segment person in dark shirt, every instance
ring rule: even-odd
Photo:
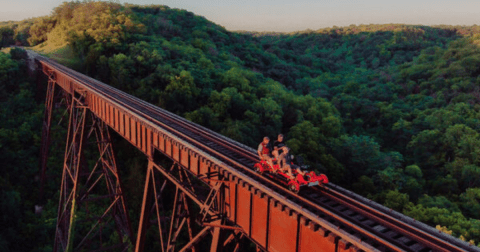
[[[282,168],[285,163],[285,159],[284,161],[285,155],[285,148],[287,148],[286,145],[283,140],[284,140],[284,138],[283,134],[279,134],[276,141],[274,142],[273,147],[272,155],[274,156],[277,161],[277,164]]]
[[[292,169],[294,169],[300,174],[305,175],[305,172],[301,170],[300,166],[293,164],[293,155],[291,155],[290,150],[288,147],[285,147],[284,152],[285,156],[284,161],[285,163],[283,167],[282,166],[282,171],[286,173],[286,174],[290,176],[290,179],[295,179],[294,175],[293,177]]]
[[[286,147],[282,147],[283,151],[282,153],[283,159],[282,161],[284,162],[282,167],[281,168],[282,172],[283,172],[290,176],[291,179],[295,178],[294,177],[292,171],[292,165],[293,167],[292,159],[292,155],[290,154],[290,150],[289,148],[285,146]]]
[[[283,140],[284,140],[284,138],[283,134],[279,134],[276,141],[274,143],[274,150],[278,150],[285,146],[286,146]],[[282,150],[280,150],[279,153],[280,154],[284,151]]]

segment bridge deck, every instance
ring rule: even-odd
[[[255,150],[218,134],[178,116],[72,70],[41,56],[35,57],[47,75],[52,75],[59,86],[74,97],[84,96],[88,109],[153,161],[156,154],[161,153],[167,156],[212,187],[221,179],[224,186],[223,199],[219,201],[224,204],[218,209],[223,209],[231,227],[238,227],[248,237],[264,249],[270,251],[476,251],[480,251],[478,248],[439,232],[398,213],[393,212],[339,187],[331,185],[305,190],[299,195],[293,193],[274,182],[252,171],[253,164],[258,160]],[[183,188],[188,195],[195,195],[187,188]]]

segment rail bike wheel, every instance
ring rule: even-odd
[[[298,187],[294,184],[290,184],[288,187],[289,190],[295,193],[298,193],[299,191],[300,190],[296,188]]]

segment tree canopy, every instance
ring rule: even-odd
[[[53,45],[70,50],[79,64],[75,68],[104,82],[255,148],[265,135],[273,139],[282,132],[294,155],[304,155],[312,168],[327,175],[333,182],[463,239],[480,244],[480,134],[480,26],[428,26],[393,24],[338,27],[289,33],[232,32],[194,13],[161,5],[143,6],[96,1],[64,2],[48,16],[16,22],[0,22],[0,47],[15,44],[40,48]],[[0,53],[0,101],[3,105],[0,138],[2,161],[14,164],[23,158],[24,152],[32,153],[38,150],[38,123],[39,106],[28,101],[33,88],[24,77],[24,60],[15,57]],[[3,213],[9,214],[24,201],[24,190],[11,184],[18,168],[12,167],[7,176],[0,176]],[[15,250],[10,238],[21,234],[8,231],[0,234],[0,248]],[[26,148],[22,147],[29,138],[37,144]],[[3,225],[21,228],[21,222]],[[30,160],[28,166],[34,166],[36,160]],[[138,181],[133,172],[130,181]],[[11,119],[12,112],[20,115]]]

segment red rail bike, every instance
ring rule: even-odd
[[[285,186],[294,193],[298,193],[302,187],[316,186],[320,184],[324,184],[328,183],[328,177],[324,174],[320,174],[318,175],[313,171],[304,172],[304,174],[298,172],[297,168],[304,170],[309,167],[302,165],[296,165],[292,163],[289,164],[292,168],[293,179],[286,173],[280,170],[279,164],[274,162],[273,168],[267,162],[262,160],[254,165],[254,169],[255,171],[276,181]],[[300,156],[297,161],[301,161]],[[298,163],[304,163],[302,161]]]

